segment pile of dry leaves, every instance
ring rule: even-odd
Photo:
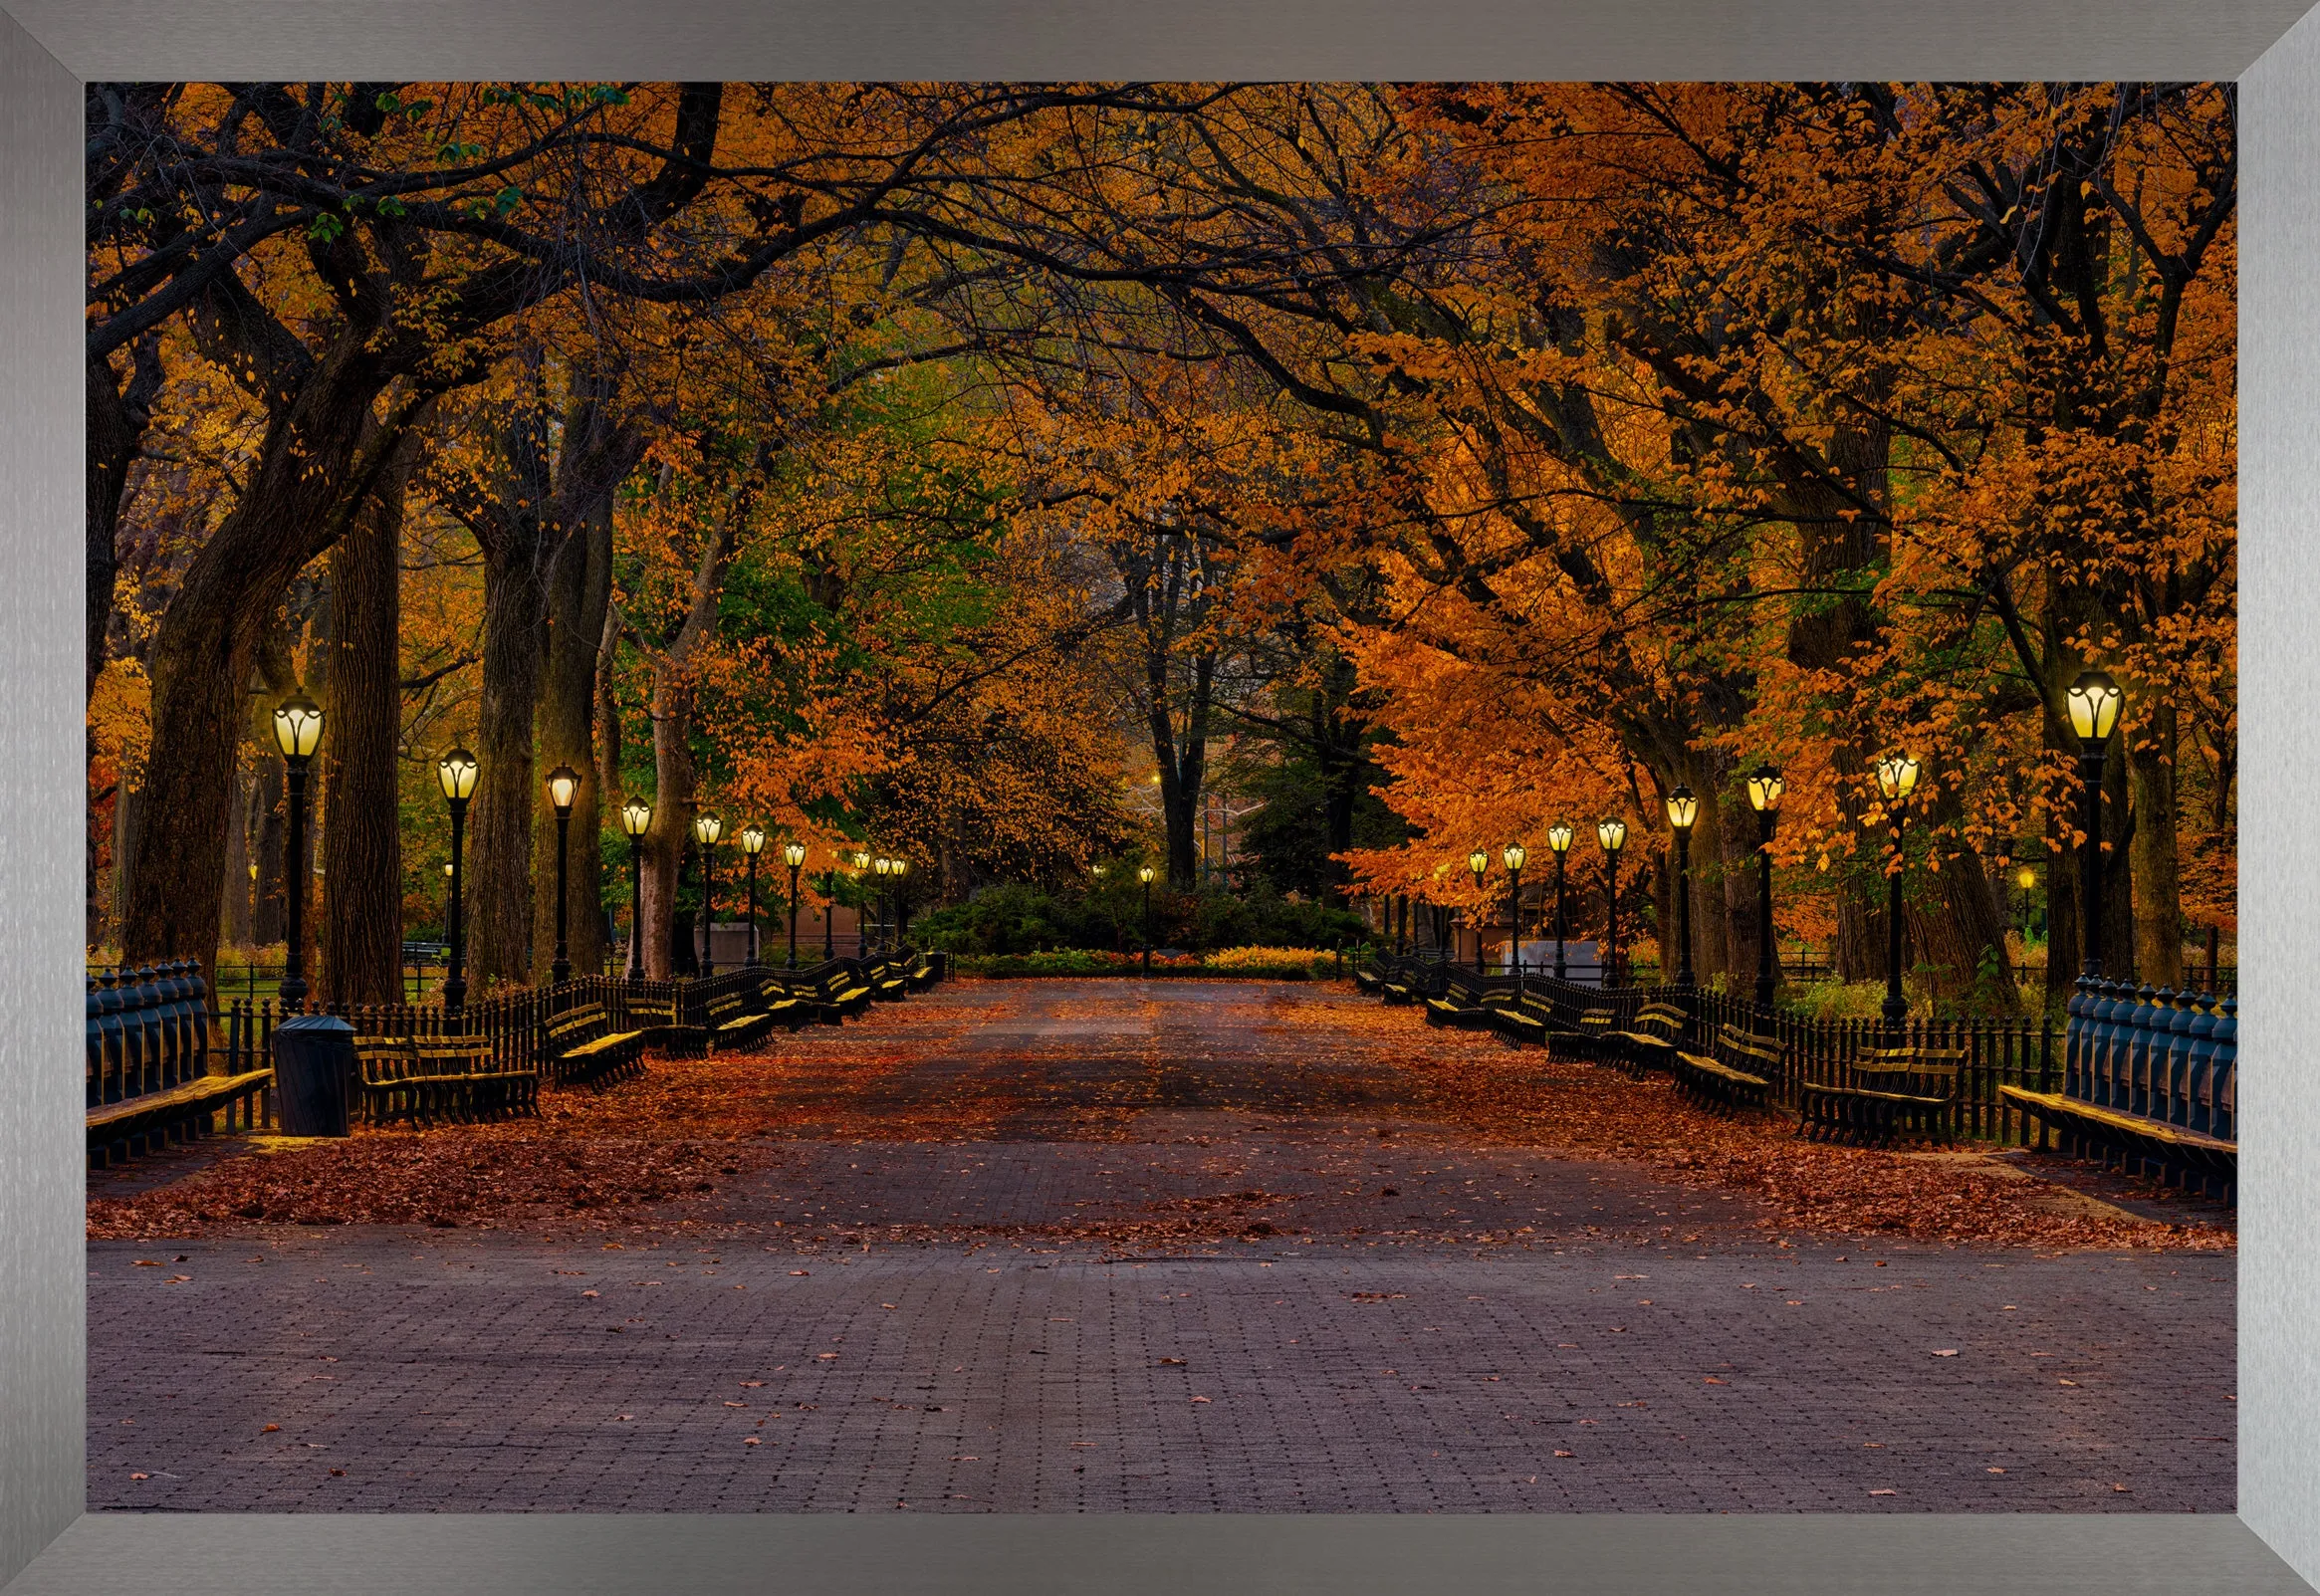
[[[1663,1076],[1636,1083],[1620,1072],[1577,1063],[1549,1062],[1535,1049],[1514,1050],[1485,1034],[1427,1029],[1410,1012],[1376,1009],[1361,1029],[1400,1035],[1403,1061],[1419,1078],[1426,1100],[1443,1119],[1489,1141],[1633,1161],[1684,1184],[1749,1193],[1767,1207],[1766,1227],[2042,1249],[2230,1249],[2234,1235],[2210,1223],[2172,1224],[2117,1217],[1993,1159],[1852,1148],[1798,1139],[1792,1113],[1715,1113],[1686,1102]]]

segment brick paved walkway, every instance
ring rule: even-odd
[[[2208,1254],[2071,1254],[1764,1241],[1744,1200],[1656,1184],[1635,1169],[1470,1145],[1397,1115],[1407,1096],[1389,1071],[1332,1067],[1323,1037],[1267,1025],[1260,990],[1159,983],[1017,984],[995,1020],[934,1050],[893,1087],[906,1097],[989,1067],[1044,1081],[1040,1107],[973,1143],[791,1141],[746,1188],[720,1197],[697,1238],[637,1232],[564,1240],[410,1229],[267,1229],[242,1239],[90,1245],[90,1502],[93,1509],[1554,1511],[1562,1510],[2230,1510],[2233,1502],[2233,1259]],[[1164,1248],[1136,1228],[1226,1214],[1235,1239]],[[1119,1141],[1048,1140],[1091,1106],[1118,1111]]]

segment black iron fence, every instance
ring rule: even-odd
[[[2071,1001],[2065,1095],[2122,1113],[2141,1116],[2225,1141],[2235,1141],[2236,994],[2180,993],[2122,982],[2082,980]]]
[[[834,975],[862,976],[910,960],[907,952],[883,960],[838,959],[796,971],[773,966],[739,967],[701,978],[634,980],[608,975],[578,975],[563,983],[470,1001],[456,1011],[434,1002],[381,1005],[320,1004],[309,1008],[347,1020],[359,1034],[383,1036],[486,1038],[497,1068],[538,1070],[550,1076],[549,1023],[577,1008],[602,1006],[609,1030],[644,1030],[657,1041],[678,1043],[708,1030],[710,1006],[730,996],[811,989]],[[273,1028],[286,1014],[275,998],[228,999],[217,1021],[217,1048],[228,1073],[270,1067]]]
[[[1881,1020],[1829,1020],[1758,1008],[1748,996],[1667,986],[1593,987],[1532,973],[1476,975],[1461,971],[1463,994],[1490,1005],[1520,1004],[1555,1030],[1576,1031],[1581,1014],[1610,1010],[1617,1027],[1627,1027],[1647,1003],[1675,1003],[1690,1016],[1690,1045],[1705,1046],[1724,1024],[1779,1041],[1783,1058],[1772,1095],[1791,1108],[1805,1085],[1853,1087],[1855,1062],[1867,1049],[1902,1045],[1962,1052],[1956,1111],[1959,1134],[2011,1145],[2047,1145],[2048,1129],[2001,1093],[2001,1085],[2067,1097],[2228,1141],[2235,1139],[2236,997],[2231,993],[2177,993],[2124,982],[2081,981],[2060,1035],[2047,1017],[1909,1020],[1896,1030]],[[1370,967],[1421,992],[1440,995],[1451,970],[1423,956],[1370,955]]]
[[[86,993],[87,1103],[94,1108],[168,1091],[208,1073],[211,1036],[207,987],[194,960],[134,968],[113,967],[89,974]]]
[[[1854,1062],[1866,1048],[1902,1044],[1964,1051],[1956,1116],[1959,1133],[1983,1140],[2026,1146],[2043,1134],[2035,1121],[2005,1103],[1997,1088],[2005,1083],[2050,1092],[2064,1079],[2062,1050],[2051,1023],[2041,1018],[1909,1021],[1899,1036],[1877,1020],[1823,1020],[1755,1006],[1752,999],[1711,991],[1663,986],[1596,987],[1556,981],[1551,975],[1523,974],[1521,1004],[1555,1030],[1577,1031],[1581,1014],[1609,1010],[1616,1028],[1630,1026],[1646,1004],[1675,1003],[1692,1018],[1688,1045],[1705,1047],[1724,1024],[1780,1041],[1784,1060],[1772,1096],[1793,1108],[1804,1085],[1853,1086]],[[1444,972],[1426,960],[1385,955],[1375,965],[1429,991]],[[1517,982],[1509,973],[1464,978],[1489,1003],[1513,1003]]]

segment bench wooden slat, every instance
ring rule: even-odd
[[[1780,1047],[1728,1025],[1721,1027],[1708,1055],[1678,1049],[1673,1052],[1673,1072],[1679,1087],[1696,1100],[1712,1101],[1727,1108],[1763,1106],[1783,1063]]]
[[[1999,1097],[2016,1102],[2026,1109],[2067,1116],[2123,1134],[2129,1134],[2190,1153],[2236,1158],[2236,1143],[2137,1115],[2133,1115],[2060,1094],[2042,1093],[2009,1084],[1999,1085]]]
[[[271,1068],[232,1075],[204,1075],[160,1091],[88,1108],[87,1125],[91,1133],[113,1129],[147,1118],[197,1114],[272,1083],[273,1072]]]
[[[1923,1046],[1866,1047],[1856,1057],[1849,1084],[1805,1083],[1798,1091],[1798,1133],[1812,1139],[1843,1139],[1865,1145],[1887,1146],[1902,1133],[1916,1133],[1946,1143],[1954,1139],[1955,1111],[1961,1072],[1970,1059],[1966,1049]]]

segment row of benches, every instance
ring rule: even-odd
[[[1517,996],[1510,982],[1415,961],[1391,961],[1357,969],[1356,985],[1390,1003],[1423,1004],[1430,1024],[1492,1029],[1512,1041],[1541,1043],[1558,1053],[1625,1069],[1636,1078],[1662,1068],[1689,1098],[1725,1108],[1769,1106],[1779,1092],[1788,1063],[1779,1044],[1732,1025],[1721,1025],[1706,1047],[1686,1046],[1692,1024],[1681,1007],[1650,1001],[1625,1020],[1615,1003],[1552,1001],[1534,990]],[[1861,1048],[1841,1083],[1798,1080],[1794,1087],[1798,1135],[1883,1146],[1906,1134],[1949,1142],[1957,1132],[1968,1054],[1964,1048],[1924,1045]],[[2147,1171],[2231,1196],[2236,1166],[2235,1140],[2067,1094],[1999,1082],[1997,1100],[2058,1136],[2066,1155]]]
[[[880,1001],[896,1001],[944,978],[945,956],[935,952],[838,961],[808,971],[761,969],[707,997],[660,987],[617,993],[616,1010],[600,999],[572,1005],[544,1018],[474,1035],[356,1034],[349,1111],[371,1122],[420,1122],[536,1112],[543,1081],[602,1087],[641,1072],[646,1048],[693,1055],[751,1050],[779,1026],[841,1023]],[[123,1025],[112,982],[91,982],[89,1147],[96,1165],[143,1153],[162,1142],[224,1129],[254,1129],[270,1119],[271,1066],[208,1073],[202,1042],[208,1033],[204,989],[193,972],[175,986],[148,981],[128,1008],[165,1010],[176,1028],[146,1026],[172,1049],[161,1066],[162,1040],[129,1045],[145,1032]],[[229,1038],[229,1061],[253,1065],[267,1056],[263,1026]],[[248,1028],[255,1017],[238,1011],[233,1026]],[[106,1086],[117,1094],[126,1080],[131,1093],[105,1102]]]
[[[1768,1107],[1778,1093],[1787,1063],[1780,1043],[1727,1023],[1703,1046],[1689,1043],[1693,1023],[1681,1006],[1649,1001],[1624,1022],[1614,1004],[1590,1004],[1573,1012],[1536,993],[1515,994],[1502,984],[1445,966],[1420,969],[1369,968],[1356,972],[1356,986],[1394,1004],[1423,1004],[1429,1024],[1495,1031],[1511,1042],[1545,1045],[1552,1053],[1621,1068],[1639,1080],[1655,1069],[1665,1072],[1690,1100],[1725,1110]],[[1948,1142],[1954,1135],[1960,1075],[1967,1061],[1963,1049],[1868,1048],[1856,1060],[1847,1084],[1800,1082],[1797,1087],[1798,1135],[1882,1146],[1907,1133]]]
[[[851,961],[808,976],[776,971],[706,1001],[696,1022],[671,996],[639,996],[626,999],[624,1024],[616,1022],[601,1001],[569,1008],[547,1021],[541,1061],[560,1083],[601,1086],[640,1072],[646,1047],[699,1055],[751,1050],[781,1026],[794,1032],[811,1023],[840,1024],[881,997],[896,998],[939,977],[939,963],[915,960],[860,967]],[[542,1070],[499,1059],[487,1038],[358,1036],[355,1110],[368,1121],[466,1119],[507,1112],[536,1113]]]
[[[626,999],[626,1026],[617,1026],[601,1002],[567,1010],[549,1023],[546,1053],[559,1081],[600,1083],[633,1071],[647,1045],[682,1057],[755,1050],[778,1027],[794,1032],[811,1024],[838,1025],[863,1013],[874,1001],[897,1001],[940,980],[946,971],[942,954],[895,954],[868,960],[835,960],[810,971],[765,968],[681,1014],[673,996],[633,997]]]

